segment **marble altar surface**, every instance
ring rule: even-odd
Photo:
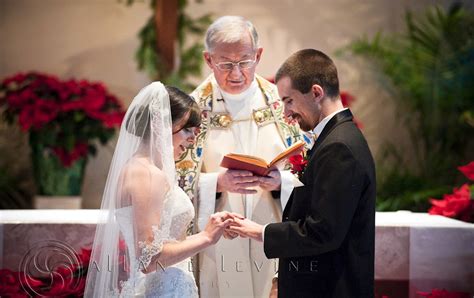
[[[376,283],[387,285],[383,290],[388,295],[394,286],[399,288],[389,297],[416,297],[416,291],[429,291],[433,288],[444,288],[454,291],[464,291],[474,294],[474,225],[444,217],[406,211],[376,212],[375,274]],[[103,214],[100,210],[85,209],[81,210],[52,210],[0,210],[0,267],[19,271],[19,265],[27,252],[34,250],[37,245],[46,241],[59,241],[66,244],[77,252],[82,248],[89,248],[93,241],[95,228]]]

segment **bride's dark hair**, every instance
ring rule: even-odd
[[[169,86],[165,86],[170,98],[170,102],[171,114],[173,124],[175,124],[189,113],[189,116],[186,122],[180,129],[192,127],[199,127],[201,123],[201,112],[198,104],[194,101],[192,97],[175,87]]]
[[[178,130],[191,127],[199,127],[201,123],[201,112],[199,107],[192,97],[175,87],[169,86],[165,86],[166,89],[169,95],[172,123],[174,124],[178,123],[181,119],[189,114],[187,121]],[[138,112],[129,114],[129,118],[126,119],[126,125],[127,131],[145,139],[149,137],[150,124],[149,117],[150,115],[149,106],[137,106]],[[131,116],[134,116],[135,127],[130,127]]]

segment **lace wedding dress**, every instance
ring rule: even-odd
[[[185,298],[192,297],[198,297],[198,292],[192,271],[191,261],[190,258],[184,260],[177,264],[162,269],[158,264],[156,271],[146,274],[141,273],[143,266],[148,267],[153,256],[160,252],[164,243],[183,240],[186,236],[186,231],[189,224],[194,217],[194,208],[188,197],[181,188],[176,185],[166,194],[164,202],[164,209],[162,214],[163,218],[169,218],[170,220],[162,221],[160,227],[152,226],[154,238],[151,244],[140,243],[141,257],[129,256],[131,262],[130,267],[130,279],[123,283],[119,297],[129,297],[135,295],[147,297]],[[127,247],[133,247],[135,244],[133,238],[133,221],[132,206],[121,208],[116,210],[116,218]],[[169,235],[162,235],[159,231],[169,231]],[[169,227],[163,225],[170,225]]]

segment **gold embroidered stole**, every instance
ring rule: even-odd
[[[210,75],[193,93],[194,99],[199,105],[202,111],[201,117],[202,121],[194,146],[186,150],[176,163],[178,182],[179,186],[186,192],[193,202],[196,209],[198,205],[198,198],[197,194],[199,173],[201,169],[203,152],[209,129],[228,129],[232,124],[232,120],[229,113],[217,113],[213,112],[213,104],[215,99],[213,97],[214,92]],[[295,123],[290,124],[285,121],[283,115],[283,104],[280,100],[273,84],[256,74],[256,79],[258,83],[259,90],[263,93],[267,106],[253,111],[252,117],[259,126],[275,124],[286,147],[290,146],[304,137],[300,133],[299,127]],[[199,211],[196,210],[196,217]]]

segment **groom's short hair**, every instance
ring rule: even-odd
[[[275,82],[277,82],[284,77],[289,77],[292,83],[292,88],[297,90],[304,94],[308,93],[313,85],[316,84],[320,85],[323,89],[328,97],[333,98],[339,96],[339,84],[336,66],[332,60],[327,55],[320,51],[313,49],[305,49],[297,52],[290,56],[279,68],[275,77]]]

